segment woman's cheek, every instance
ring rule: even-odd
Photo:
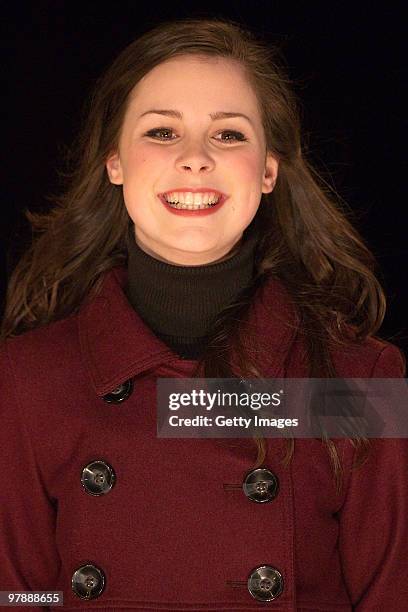
[[[251,154],[247,154],[243,152],[235,159],[235,168],[238,168],[240,176],[243,176],[253,180],[259,176],[260,170],[262,167],[262,159],[257,155]]]

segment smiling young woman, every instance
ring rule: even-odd
[[[134,222],[136,243],[145,251],[171,262],[184,265],[199,265],[211,263],[228,253],[240,238],[256,214],[262,194],[271,192],[276,181],[278,166],[277,155],[267,151],[261,114],[255,92],[249,87],[243,65],[235,60],[217,57],[181,55],[161,63],[149,71],[130,92],[118,143],[107,161],[107,170],[112,183],[123,186],[124,202],[129,215]],[[172,194],[179,207],[170,207],[163,194]],[[207,196],[207,201],[197,198],[198,191]],[[216,206],[207,208],[217,197]],[[239,103],[235,98],[240,90]]]
[[[10,480],[0,503],[0,591],[63,591],[65,609],[91,609],[121,610],[258,610],[261,601],[272,609],[335,612],[407,609],[408,449],[406,439],[366,439],[357,435],[343,438],[165,439],[157,437],[156,383],[159,378],[403,378],[406,364],[398,348],[376,336],[385,314],[385,295],[375,275],[375,260],[344,214],[339,198],[328,189],[303,154],[298,104],[279,51],[239,25],[221,20],[187,19],[163,23],[132,42],[114,61],[95,86],[66,189],[46,215],[26,213],[36,235],[9,279],[0,348],[0,470]]]

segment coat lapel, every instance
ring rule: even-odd
[[[99,294],[81,307],[78,316],[78,328],[82,357],[89,373],[97,394],[103,396],[127,380],[157,366],[170,362],[181,365],[185,362],[152,332],[129,303],[124,292],[127,279],[127,267],[114,267],[105,274]],[[256,299],[251,307],[247,325],[248,335],[252,340],[252,353],[264,377],[285,377],[286,361],[298,329],[298,320],[294,307],[286,290],[281,282],[271,276],[258,292]]]

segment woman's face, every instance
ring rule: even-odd
[[[118,150],[112,153],[106,165],[110,181],[115,184],[122,184],[125,204],[129,215],[134,222],[136,243],[147,253],[161,260],[180,265],[201,265],[223,259],[239,241],[245,229],[256,214],[262,194],[272,192],[277,176],[278,161],[266,152],[266,142],[256,97],[245,77],[241,66],[231,60],[220,58],[203,58],[195,56],[183,56],[168,60],[152,69],[133,89],[121,131]],[[192,211],[188,215],[175,213],[162,199],[162,194],[184,191],[186,204],[190,201],[187,193],[189,188],[206,192],[219,191],[225,197],[206,215]],[[244,114],[247,118],[241,116],[221,117],[221,113]]]

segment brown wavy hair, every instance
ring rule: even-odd
[[[268,150],[279,158],[279,173],[274,189],[270,194],[263,194],[257,214],[261,233],[255,256],[255,277],[232,304],[220,313],[213,327],[208,344],[194,374],[200,377],[234,378],[230,357],[233,350],[240,358],[240,376],[261,378],[261,373],[249,355],[244,324],[255,294],[270,274],[278,277],[289,291],[298,312],[306,343],[310,377],[335,377],[336,373],[330,356],[329,343],[344,344],[351,341],[347,329],[353,329],[354,341],[359,342],[378,331],[385,314],[385,295],[375,275],[376,261],[350,222],[350,213],[341,199],[312,166],[302,151],[299,102],[279,46],[268,43],[237,23],[220,19],[187,18],[163,23],[145,32],[124,49],[97,81],[85,107],[83,128],[67,157],[68,170],[60,173],[64,180],[60,195],[52,196],[52,205],[46,214],[23,211],[32,226],[33,238],[29,247],[19,260],[9,279],[4,316],[0,330],[1,340],[65,317],[77,311],[83,302],[98,294],[104,273],[113,267],[127,263],[127,232],[131,222],[124,203],[122,189],[110,183],[104,166],[109,154],[118,147],[119,136],[130,93],[139,80],[158,64],[175,56],[196,54],[201,56],[228,58],[240,62],[258,99]],[[335,443],[323,435],[333,468],[336,490],[341,493],[342,469]],[[369,439],[356,436],[349,440],[360,452],[360,464],[368,457]],[[268,452],[265,438],[255,438],[257,449],[255,467],[262,465]],[[294,439],[288,439],[284,463],[288,464],[294,453]]]

